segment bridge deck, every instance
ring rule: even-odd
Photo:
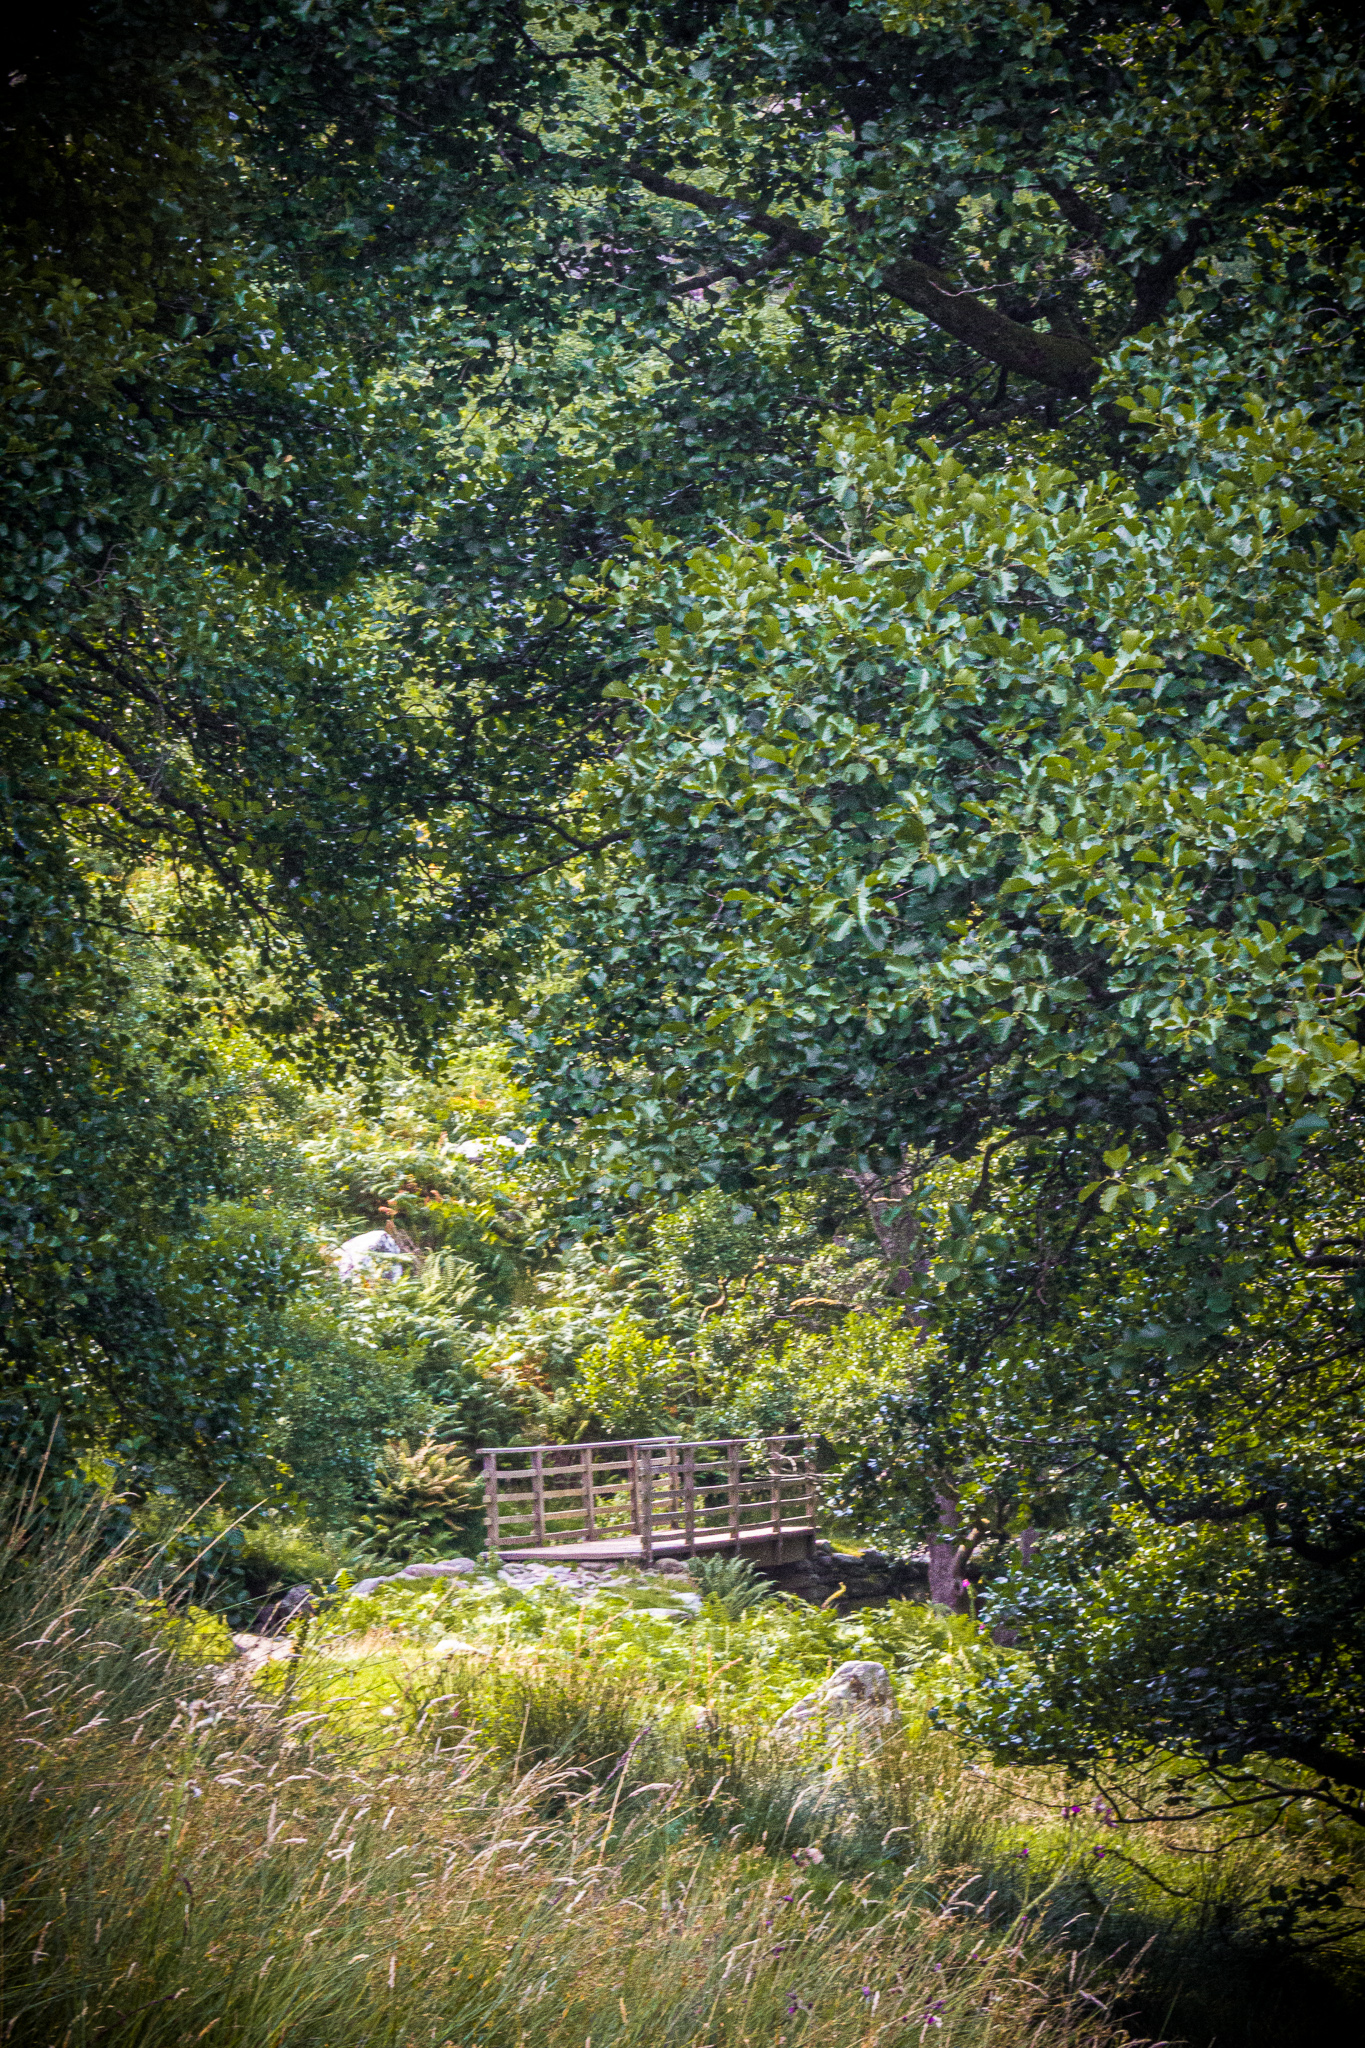
[[[778,1533],[771,1528],[743,1529],[737,1539],[725,1531],[697,1532],[689,1553],[685,1533],[655,1531],[650,1558],[680,1558],[690,1554],[722,1554],[730,1550],[745,1553],[761,1550],[775,1553],[762,1561],[782,1563],[807,1555],[817,1531],[812,1524],[788,1524]],[[643,1538],[633,1535],[616,1538],[557,1543],[530,1547],[520,1546],[502,1553],[511,1558],[564,1564],[637,1561],[644,1557]]]

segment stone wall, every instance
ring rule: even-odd
[[[857,1556],[836,1552],[826,1540],[816,1540],[811,1558],[779,1566],[757,1567],[776,1586],[820,1605],[839,1595],[833,1604],[841,1615],[891,1599],[928,1600],[928,1558],[926,1550],[895,1558],[870,1549]]]

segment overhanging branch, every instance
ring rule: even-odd
[[[1099,368],[1090,346],[1080,337],[1057,332],[1041,333],[1005,316],[974,292],[961,291],[944,272],[906,256],[887,264],[879,276],[883,291],[999,367],[1071,397],[1087,395]],[[626,167],[639,184],[656,196],[693,207],[716,220],[732,219],[747,231],[762,235],[793,257],[816,259],[828,252],[830,235],[741,201],[674,178],[639,160]],[[737,261],[732,274],[747,266]]]

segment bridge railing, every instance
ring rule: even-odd
[[[660,1539],[691,1552],[701,1538],[705,1547],[814,1528],[817,1513],[815,1442],[797,1435],[697,1440],[661,1438],[559,1445],[516,1445],[481,1449],[489,1551],[497,1552],[634,1538],[646,1563]]]

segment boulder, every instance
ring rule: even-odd
[[[477,1567],[473,1560],[466,1558],[456,1558],[447,1560],[425,1563],[414,1563],[396,1572],[364,1577],[348,1589],[348,1597],[367,1597],[386,1584],[456,1577],[476,1571]]]
[[[337,1271],[342,1278],[372,1273],[391,1280],[401,1278],[403,1271],[403,1248],[386,1229],[359,1234],[342,1244],[337,1253]]]
[[[232,1634],[234,1654],[233,1660],[217,1669],[213,1675],[214,1685],[240,1690],[250,1685],[256,1674],[273,1661],[291,1658],[296,1654],[297,1644],[289,1637],[269,1636],[243,1631]]]
[[[866,1749],[875,1749],[890,1734],[902,1724],[885,1667],[878,1662],[857,1660],[840,1665],[821,1685],[786,1711],[773,1726],[772,1735],[782,1741],[812,1740],[841,1745],[851,1740]]]
[[[315,1611],[310,1586],[302,1584],[291,1588],[277,1600],[267,1603],[257,1615],[253,1628],[256,1636],[271,1636],[281,1634],[291,1620],[310,1615]]]

